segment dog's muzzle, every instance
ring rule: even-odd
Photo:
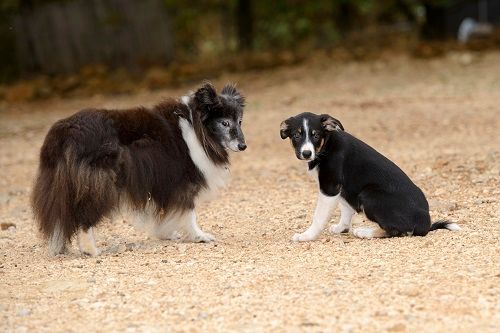
[[[240,142],[236,140],[232,140],[226,147],[235,152],[244,151],[247,147],[246,143],[244,142]]]

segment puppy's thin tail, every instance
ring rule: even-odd
[[[439,229],[446,229],[452,231],[457,231],[461,230],[460,226],[458,224],[454,223],[445,220],[441,220],[432,224],[429,230],[430,231],[436,230]]]

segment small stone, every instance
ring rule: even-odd
[[[3,195],[0,195],[0,206],[3,205],[4,205],[8,204],[10,200],[10,196],[5,194],[1,194]]]
[[[401,332],[406,330],[406,326],[404,324],[400,323],[398,324],[397,324],[387,329],[388,331],[393,332]]]
[[[319,326],[319,324],[312,322],[303,322],[302,321],[301,326],[310,327]]]
[[[134,243],[129,243],[125,244],[126,251],[132,251],[137,248],[138,248],[138,245]]]
[[[31,315],[31,313],[32,313],[30,309],[24,308],[22,309],[18,312],[19,316],[24,317]]]
[[[106,252],[107,252],[111,254],[117,254],[122,253],[126,251],[126,246],[122,244],[121,244],[110,247]]]
[[[14,229],[16,228],[16,224],[7,222],[5,222],[0,224],[0,227],[2,231],[9,230],[13,227]]]

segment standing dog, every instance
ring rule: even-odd
[[[346,132],[339,120],[325,114],[321,115],[303,113],[281,122],[280,134],[282,139],[290,138],[298,159],[308,161],[309,170],[315,173],[319,184],[318,200],[312,223],[306,231],[293,236],[293,241],[311,241],[317,238],[328,222],[336,206],[340,204],[341,215],[339,223],[330,228],[331,233],[336,234],[350,231],[352,216],[357,212],[363,212],[368,219],[378,224],[379,228],[357,228],[352,233],[359,238],[371,238],[410,235],[425,236],[429,231],[442,228],[450,230],[460,230],[457,224],[444,221],[431,224],[428,203],[423,193],[399,167],[369,146]]]
[[[229,164],[228,150],[237,151],[245,150],[246,146],[241,127],[244,104],[244,98],[233,85],[226,85],[218,95],[213,85],[206,83],[195,92],[176,100],[167,100],[150,109],[140,107],[120,111],[116,110],[86,109],[55,123],[47,134],[40,153],[40,164],[32,195],[32,207],[42,233],[48,241],[50,253],[54,255],[64,252],[66,244],[77,234],[80,251],[90,255],[98,255],[92,229],[105,217],[117,211],[130,213],[134,221],[146,228],[150,234],[161,239],[178,239],[195,242],[210,242],[214,240],[213,235],[201,231],[196,222],[196,206],[226,184],[229,174]]]

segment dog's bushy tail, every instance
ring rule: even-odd
[[[46,137],[40,153],[40,164],[31,196],[31,203],[35,219],[42,235],[48,242],[50,254],[55,255],[64,252],[66,243],[71,241],[72,237],[80,227],[86,229],[97,223],[105,212],[111,209],[116,200],[115,174],[112,169],[102,163],[108,164],[110,160],[116,160],[118,153],[117,146],[102,146],[90,155],[82,153],[81,146],[85,146],[86,142],[75,141],[69,134],[69,127],[64,123],[56,123],[51,129]]]
[[[439,220],[432,224],[429,230],[430,231],[436,230],[439,229],[446,229],[452,231],[457,231],[461,230],[460,226],[458,224],[445,220]]]

